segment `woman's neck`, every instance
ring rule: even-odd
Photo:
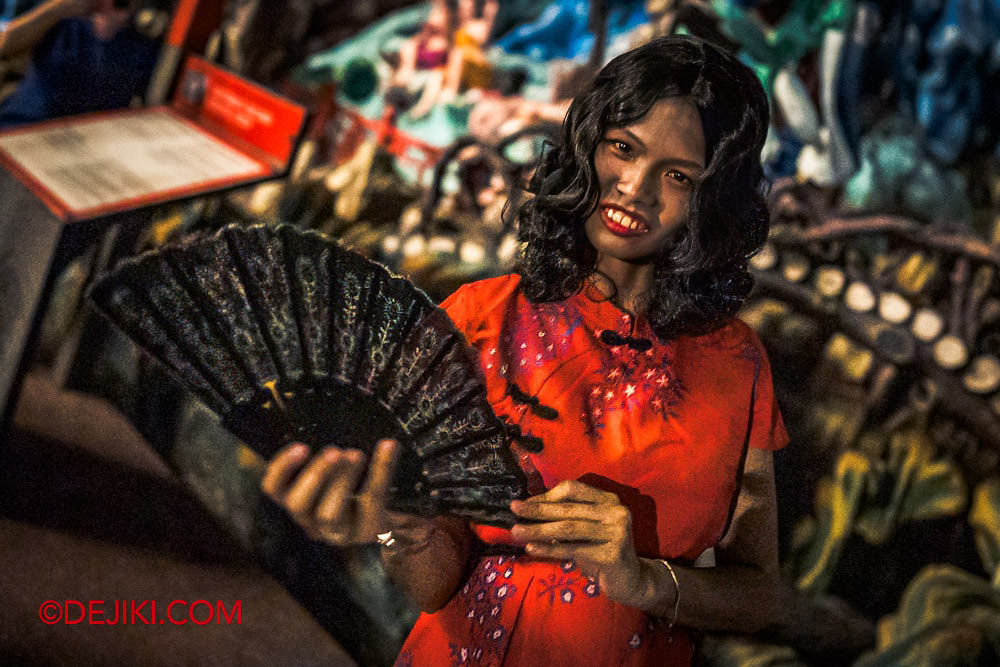
[[[646,312],[653,279],[654,267],[652,263],[632,263],[601,255],[598,260],[595,272],[592,277],[594,285],[605,295],[613,298],[620,307],[636,315],[640,315]]]

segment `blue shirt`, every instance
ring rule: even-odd
[[[108,40],[99,40],[95,34],[89,16],[61,20],[47,32],[40,43],[35,47],[28,72],[13,94],[0,105],[0,128],[58,117],[128,107],[133,98],[144,93],[155,66],[159,47],[156,43],[139,33],[130,26],[123,28]]]

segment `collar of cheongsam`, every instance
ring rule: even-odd
[[[612,347],[622,345],[626,345],[639,351],[644,351],[650,348],[656,339],[645,317],[638,317],[622,308],[588,280],[581,289],[570,300],[573,306],[580,311],[585,323],[604,344]]]

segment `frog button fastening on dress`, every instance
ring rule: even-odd
[[[511,397],[514,402],[519,404],[519,408],[523,411],[525,407],[530,407],[533,414],[543,419],[550,420],[555,420],[558,416],[558,411],[548,406],[542,405],[537,397],[529,394],[520,389],[514,382],[508,380],[506,394]]]

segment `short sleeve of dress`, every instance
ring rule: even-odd
[[[757,336],[751,331],[752,341],[757,350],[759,362],[759,374],[757,378],[754,406],[754,413],[751,429],[749,446],[757,449],[774,451],[783,448],[789,441],[781,413],[774,393],[771,369],[766,350]]]
[[[448,315],[459,331],[468,340],[471,336],[471,324],[476,311],[474,301],[471,297],[472,289],[469,285],[464,285],[454,292],[439,305]]]
[[[496,338],[499,315],[507,307],[520,280],[516,273],[469,283],[462,286],[440,304],[458,329],[472,346],[481,346]]]

